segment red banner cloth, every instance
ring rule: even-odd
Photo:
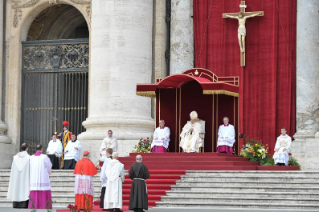
[[[226,19],[222,18],[222,13],[232,13],[240,11],[239,5],[241,1],[227,0],[194,0],[194,31],[195,53],[195,67],[204,68],[211,70],[219,76],[243,76],[240,80],[241,91],[240,96],[243,108],[241,120],[240,132],[255,138],[259,138],[269,145],[270,149],[270,153],[273,153],[276,137],[280,135],[280,128],[286,127],[289,135],[295,134],[296,114],[296,10],[297,4],[296,0],[246,0],[246,12],[259,11],[264,11],[264,16],[249,18],[246,22],[246,65],[241,71],[240,62],[240,54],[237,36],[238,24],[238,20],[228,18]]]

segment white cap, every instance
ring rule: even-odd
[[[196,111],[192,111],[190,114],[190,118],[193,120],[198,118],[198,115]]]

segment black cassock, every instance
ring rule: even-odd
[[[60,158],[53,154],[48,154],[50,155],[47,155],[51,161],[52,165],[52,169],[60,169]]]
[[[144,209],[148,210],[148,196],[146,188],[146,184],[145,180],[149,178],[150,177],[149,172],[146,166],[141,162],[137,162],[132,165],[129,173],[129,177],[133,180],[131,188],[130,198],[129,207],[130,210],[139,209]]]

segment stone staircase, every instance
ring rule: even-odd
[[[160,202],[155,203],[159,207],[175,207],[192,208],[196,207],[205,208],[241,208],[286,209],[301,209],[319,211],[319,172],[287,171],[282,172],[278,171],[274,172],[268,171],[186,171],[186,175],[182,176],[175,186],[172,186],[171,190],[166,192],[166,196],[162,197]]]
[[[75,197],[74,192],[74,176],[73,171],[53,170],[50,177],[52,192],[53,207],[65,207],[69,204],[74,204]],[[7,206],[12,207],[12,202],[6,199],[7,195],[7,191],[9,182],[10,170],[0,170],[0,207],[4,207]],[[99,174],[94,177],[94,185],[95,195],[94,200],[98,200],[100,195],[101,188],[101,184],[99,180]]]

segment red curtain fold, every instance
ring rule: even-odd
[[[194,0],[194,32],[195,54],[195,67],[204,68],[211,70],[218,76],[244,76],[240,81],[240,86],[243,86],[240,98],[243,98],[242,126],[240,132],[255,138],[259,138],[269,145],[272,154],[275,145],[276,137],[280,135],[280,128],[285,127],[291,136],[295,133],[296,113],[295,97],[296,87],[296,0],[246,0],[246,11],[265,11],[265,16],[251,18],[246,21],[246,65],[242,70],[240,66],[240,55],[237,37],[238,23],[236,19],[226,19],[222,18],[222,13],[227,12],[238,12],[240,1],[228,0]]]

